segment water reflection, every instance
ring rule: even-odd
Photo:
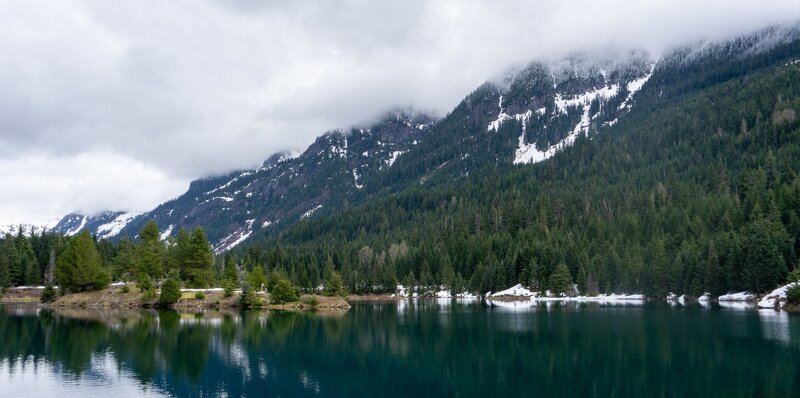
[[[703,309],[693,306],[672,308],[666,305],[620,306],[597,303],[406,300],[395,303],[360,303],[346,313],[240,312],[185,313],[146,311],[43,310],[32,307],[0,307],[0,396],[41,396],[106,394],[112,387],[115,396],[433,396],[532,396],[720,396],[797,396],[800,391],[800,342],[798,317],[773,312]]]

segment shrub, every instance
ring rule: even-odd
[[[121,293],[126,294],[130,292],[130,289],[128,285],[126,284],[127,285],[123,285],[123,287],[121,289]]]
[[[178,301],[181,297],[180,287],[175,279],[167,279],[162,286],[160,295],[159,300],[159,304],[166,306],[173,304]]]
[[[43,303],[49,303],[55,300],[56,296],[56,294],[55,290],[52,285],[48,284],[43,291],[40,300]]]
[[[153,288],[152,280],[148,274],[144,273],[140,273],[137,277],[137,281],[136,282],[137,286],[141,291],[145,292],[149,290],[152,290]]]
[[[224,297],[227,298],[231,297],[233,294],[234,288],[234,284],[231,280],[226,280],[223,284],[224,293]]]
[[[142,291],[142,299],[145,301],[150,301],[154,299],[155,299],[155,289],[150,289]]]
[[[205,299],[205,295],[204,292],[198,292],[195,294],[195,298],[199,300],[203,300]]]
[[[301,299],[301,303],[313,307],[317,306],[319,303],[319,299],[315,296],[303,296]]]
[[[242,293],[239,301],[242,307],[249,308],[259,304],[258,299],[255,294],[249,283],[245,282],[242,287]]]
[[[270,299],[272,303],[277,304],[282,304],[297,301],[298,297],[296,292],[294,288],[291,284],[287,279],[279,278],[281,279],[276,280],[270,293]]]
[[[340,274],[331,268],[328,273],[328,277],[325,282],[323,290],[323,294],[327,296],[346,296],[346,291],[344,287],[344,283],[342,278]]]

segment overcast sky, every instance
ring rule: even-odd
[[[94,213],[105,209],[146,210],[185,191],[191,179],[256,165],[278,150],[305,148],[320,132],[369,120],[390,107],[412,107],[444,114],[479,84],[514,66],[534,59],[556,57],[576,51],[644,48],[656,54],[671,46],[703,39],[715,39],[773,24],[795,21],[800,17],[800,1],[663,0],[621,1],[406,0],[402,1],[134,0],[58,1],[0,0],[0,223],[43,223],[71,211]]]

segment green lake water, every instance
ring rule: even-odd
[[[53,311],[27,306],[0,306],[0,397],[125,396],[424,397],[800,397],[800,317],[768,310],[692,306],[544,303],[534,306],[499,303],[422,300],[384,303],[358,303],[344,313],[245,312],[184,314],[168,311],[107,311],[83,310]]]

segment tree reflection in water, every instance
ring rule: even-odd
[[[510,309],[481,302],[458,302],[424,301],[357,305],[347,313],[248,312],[209,312],[197,314],[141,310],[55,310],[0,306],[0,372],[37,372],[42,363],[59,379],[76,380],[88,390],[106,367],[130,375],[142,388],[180,396],[313,396],[429,395],[460,396],[494,395],[641,396],[796,396],[800,391],[800,342],[798,317],[728,309],[672,308],[653,306],[629,308],[583,304],[551,304]]]

